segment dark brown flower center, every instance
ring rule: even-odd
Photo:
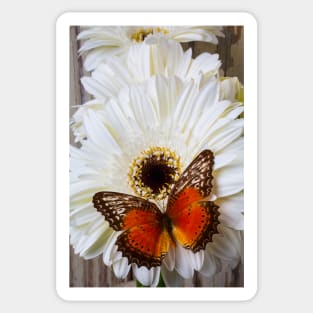
[[[181,170],[180,159],[174,152],[164,147],[151,147],[143,152],[131,162],[128,175],[129,183],[135,193],[145,198],[150,198],[158,200],[164,199],[169,193],[174,182],[178,179]]]
[[[175,169],[168,166],[167,162],[163,159],[158,161],[155,156],[146,161],[143,165],[142,170],[140,177],[143,184],[147,187],[152,189],[153,193],[159,193],[163,189],[174,183],[174,179]]]

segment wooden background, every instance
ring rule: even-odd
[[[102,255],[90,260],[85,260],[74,253],[73,249],[70,245],[70,264],[69,283],[71,287],[135,287],[135,281],[130,273],[126,279],[122,280],[116,278],[111,269],[103,264]],[[206,51],[213,53],[217,52],[220,56],[224,76],[237,76],[242,83],[244,83],[243,50],[243,28],[239,26],[235,27],[229,26],[224,28],[225,38],[219,38],[219,43],[217,46],[209,43],[201,42],[183,43],[184,48],[192,47],[193,51],[193,58],[199,54]],[[85,92],[80,82],[80,78],[90,74],[84,70],[82,65],[83,59],[78,56],[79,43],[76,39],[77,35],[80,31],[79,26],[74,26],[70,28],[70,97],[69,101],[70,107],[69,112],[71,117],[75,110],[72,106],[81,105],[92,97]],[[205,277],[199,273],[195,273],[194,278],[189,280],[185,280],[185,286],[193,286],[197,287],[201,286],[216,287],[238,287],[243,286],[244,277],[243,272],[243,265],[239,264],[237,268],[233,270],[217,274],[210,278]],[[74,144],[72,133],[70,135],[71,144]]]

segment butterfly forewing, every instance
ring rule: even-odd
[[[162,214],[159,210],[156,205],[144,199],[125,194],[112,192],[97,192],[93,198],[93,202],[96,209],[103,214],[105,218],[113,229],[117,231],[123,231],[118,237],[116,244],[124,257],[128,259],[129,263],[134,263],[139,266],[145,266],[149,268],[161,265],[161,261],[168,251],[171,240],[167,231],[162,226]]]
[[[181,192],[187,188],[191,188],[197,190],[202,198],[209,196],[212,190],[212,182],[213,178],[212,174],[214,162],[214,156],[212,151],[208,150],[203,150],[190,164],[180,177],[173,187],[170,194],[167,207],[167,211],[171,210],[173,204]]]
[[[117,231],[124,230],[131,227],[133,225],[138,225],[149,222],[154,222],[160,217],[161,213],[155,204],[144,199],[130,195],[121,193],[113,192],[99,192],[94,195],[93,200],[94,207],[102,214],[109,223],[112,228]]]

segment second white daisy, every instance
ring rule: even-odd
[[[123,55],[132,46],[142,42],[145,42],[149,44],[154,44],[161,38],[165,38],[174,40],[178,42],[203,41],[210,42],[217,45],[217,36],[225,36],[222,32],[222,28],[217,26],[158,26],[160,27],[152,26],[110,26],[102,26],[100,27],[85,27],[78,37],[83,43],[80,49],[81,53],[87,53],[86,59],[84,63],[86,70],[91,71],[95,69],[101,62],[106,61],[113,56],[118,55]]]

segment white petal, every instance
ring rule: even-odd
[[[160,267],[152,267],[150,270],[143,266],[139,267],[135,264],[132,265],[133,273],[138,281],[143,285],[145,286],[149,286],[153,287],[157,286],[159,281],[160,275]]]
[[[85,194],[88,192],[91,196],[95,193],[101,190],[101,187],[99,182],[93,180],[89,180],[85,179],[87,180],[80,180],[76,182],[71,184],[70,189],[71,198],[73,199],[80,194]]]
[[[193,268],[198,271],[200,270],[203,264],[204,256],[204,251],[202,250],[200,251],[192,254],[193,264]]]
[[[89,115],[90,116],[85,116],[84,123],[87,133],[87,137],[99,146],[104,147],[109,150],[119,152],[120,148],[118,144],[108,130],[101,122],[95,112],[91,111]]]
[[[105,111],[105,116],[110,122],[111,123],[107,126],[110,127],[110,131],[116,141],[121,142],[125,141],[128,133],[132,127],[127,116],[123,110],[118,103],[112,103],[110,102]],[[127,103],[124,102],[124,106],[127,106]]]
[[[170,102],[168,98],[168,92],[167,92],[169,89],[167,84],[167,80],[162,76],[158,75],[155,80],[155,84],[152,84],[155,86],[156,94],[156,98],[157,108],[159,108],[159,119],[160,121],[164,121],[169,116],[171,109],[170,105],[169,107]]]
[[[70,225],[73,226],[77,226],[85,223],[83,222],[79,222],[80,219],[84,219],[86,217],[84,216],[91,215],[89,216],[97,215],[97,220],[101,221],[99,222],[104,222],[104,218],[100,215],[94,213],[98,213],[94,207],[93,207],[92,203],[88,202],[87,204],[83,203],[81,205],[73,206],[72,207],[70,211]]]
[[[227,102],[230,105],[224,107],[225,111],[215,120],[213,124],[211,124],[210,128],[207,132],[207,138],[211,139],[210,138],[217,135],[219,136],[225,132],[227,132],[228,128],[234,129],[235,128],[242,128],[243,126],[243,119],[240,119],[240,121],[236,120],[239,115],[243,112],[243,106],[241,105],[236,106],[233,103]]]
[[[221,82],[221,98],[223,99],[227,99],[231,101],[235,101],[236,99],[236,97],[240,91],[241,85],[238,78],[236,77],[226,77],[228,78],[224,78]]]
[[[243,153],[240,153],[234,161],[230,163],[226,166],[214,172],[213,174],[215,182],[214,187],[214,193],[219,197],[225,197],[240,192],[244,187],[243,163]]]
[[[244,147],[244,141],[243,137],[239,137],[234,141],[223,149],[218,151],[218,153],[215,153],[214,158],[214,170],[216,170],[227,165],[231,162],[236,158],[238,154],[242,152]]]
[[[84,67],[86,71],[91,71],[95,69],[100,63],[105,61],[115,54],[120,54],[126,51],[122,48],[118,47],[100,47],[90,51],[89,51],[84,61]]]
[[[215,235],[213,240],[213,244],[209,246],[213,254],[218,257],[224,262],[229,264],[233,267],[237,265],[240,260],[241,256],[240,254],[242,246],[241,239],[240,231],[237,231],[226,227],[221,224],[218,227],[220,234]]]
[[[200,271],[201,273],[207,277],[210,277],[217,273],[221,271],[221,262],[207,249],[204,253],[204,258],[203,265]]]
[[[169,36],[172,38],[181,42],[198,41],[205,41],[210,42],[214,44],[218,43],[216,36],[224,36],[222,32],[221,33],[220,28],[211,26],[209,27],[200,27],[196,26],[194,27],[167,27],[170,29]]]
[[[242,251],[243,233],[243,231],[241,231],[235,230],[222,224],[221,224],[219,229],[224,235],[224,236],[228,238],[228,240],[232,242],[234,247],[239,255],[241,255]]]
[[[124,279],[128,274],[131,267],[131,265],[128,265],[128,259],[124,257],[123,257],[118,260],[112,263],[114,264],[112,265],[114,273],[117,278]]]
[[[211,124],[206,123],[205,117],[209,114],[207,113],[203,114],[201,120],[199,118],[199,122],[194,130],[193,139],[194,145],[201,147],[200,151],[204,149],[211,149],[216,155],[220,153],[226,148],[239,138],[243,133],[243,119],[234,121],[235,118],[242,112],[242,108],[238,108],[231,111],[228,115],[224,115],[226,112],[218,112],[221,116],[216,116],[215,120],[211,122]],[[224,107],[227,111],[227,101]]]
[[[192,279],[189,279],[187,280],[180,276],[176,270],[171,270],[173,271],[168,270],[166,267],[162,266],[162,268],[161,272],[163,280],[167,288],[168,287],[181,287],[192,286]]]
[[[215,203],[219,206],[219,210],[221,214],[219,218],[220,222],[230,227],[235,229],[240,230],[244,229],[244,218],[243,214],[244,208],[244,199],[243,192],[238,192],[240,193],[227,197],[223,198],[219,198]]]
[[[154,107],[152,104],[149,99],[144,93],[144,91],[140,88],[131,88],[130,93],[130,101],[134,109],[134,111],[138,125],[140,125],[141,126],[143,131],[147,131],[147,130],[152,128],[152,129],[156,128],[157,125],[158,127],[158,119],[156,111],[155,112]]]
[[[151,75],[161,74],[165,72],[166,60],[166,56],[164,55],[164,51],[167,51],[167,44],[163,42],[159,45],[151,45],[151,47],[147,41],[145,41],[149,46],[149,47],[151,50]]]
[[[178,244],[177,244],[176,248],[175,257],[175,268],[177,271],[183,278],[188,279],[193,277],[194,270],[198,270],[202,267],[204,255],[203,256],[203,251],[197,252],[199,253],[194,253],[190,250],[184,248]]]
[[[117,250],[115,245],[117,238],[118,237],[120,233],[118,232],[112,232],[111,236],[108,239],[104,247],[103,260],[104,264],[108,266],[112,265],[112,260],[116,251]]]
[[[142,81],[147,80],[150,76],[150,49],[144,44],[140,44],[142,45],[135,45],[131,47],[127,56],[127,62],[129,69],[133,74],[133,75],[137,80]]]
[[[124,80],[126,80],[124,76],[119,77],[119,79],[112,79],[112,77],[115,74],[109,66],[115,66],[115,63],[111,62],[108,64],[101,64],[92,72],[91,77],[82,77],[81,81],[87,92],[91,94],[95,97],[99,99],[104,99],[109,98],[116,97],[119,91],[125,84]]]
[[[91,202],[93,194],[94,194],[95,189],[93,188],[89,188],[91,189],[83,190],[70,196],[71,203],[77,204],[79,205],[83,205],[86,203]],[[77,182],[73,182],[73,184],[75,183]]]
[[[182,59],[184,54],[181,45],[178,44],[174,42],[170,42],[169,48],[169,52],[167,56],[167,69],[166,67],[167,73],[165,73],[169,76],[172,76],[176,74],[179,70],[181,62]]]
[[[81,82],[86,92],[92,95],[97,98],[97,99],[102,100],[106,99],[107,95],[104,91],[103,87],[99,82],[95,80],[91,77],[82,77],[81,80]]]
[[[84,230],[84,227],[86,227],[86,225],[81,225],[83,226],[75,227],[70,227],[70,244],[74,247],[75,253],[79,253],[79,251],[77,251],[76,252],[75,247],[80,239]]]
[[[229,122],[223,127],[212,133],[208,139],[207,145],[216,153],[228,146],[230,144],[237,139],[242,136],[243,132],[243,126],[244,122],[243,119],[240,119]]]
[[[100,39],[102,40],[96,39],[92,39],[94,40],[89,40],[83,43],[83,44],[80,49],[80,52],[88,50],[90,50],[101,47],[102,46],[105,44],[106,44],[109,46],[115,45],[116,43],[116,41],[107,39],[106,40]]]
[[[112,85],[114,84],[116,89],[121,89],[131,85],[134,83],[138,83],[141,82],[140,77],[133,77],[132,73],[130,71],[126,70],[125,70],[127,66],[127,59],[123,57],[123,58],[119,57],[115,57],[107,61],[106,65],[102,65],[102,68],[106,70],[102,73],[103,82],[104,80],[104,84],[109,83],[107,84]],[[96,68],[99,69],[100,71],[100,66]]]
[[[192,133],[194,140],[194,145],[204,145],[206,144],[214,151],[218,150],[214,146],[214,141],[209,137],[212,137],[212,132],[210,128],[218,119],[224,111],[229,105],[229,101],[222,101],[224,102],[219,102],[211,105],[210,107],[208,104],[204,111],[198,111],[198,116],[194,115],[193,127],[189,130],[193,132]]]
[[[111,229],[107,229],[91,246],[80,254],[85,258],[83,259],[91,259],[96,257],[102,253],[103,253],[104,249],[105,246],[108,239],[112,232],[112,230]]]
[[[192,49],[188,49],[188,50],[184,52],[184,53],[179,66],[177,70],[177,75],[182,79],[184,79],[184,77],[192,78],[196,78],[198,74],[198,72],[194,73],[196,74],[190,73],[189,67],[192,59]]]
[[[93,208],[93,204],[89,201],[80,203],[79,200],[78,202],[74,202],[74,203],[70,208],[70,216],[78,213],[83,210],[86,210],[88,212]]]
[[[91,223],[100,219],[102,220],[101,214],[94,209],[87,209],[89,210],[84,210],[72,216],[71,217],[70,221],[70,225],[76,227],[82,225]]]
[[[222,154],[218,154],[214,156],[214,170],[217,170],[223,167],[233,161],[236,156],[235,154],[228,154],[224,153]]]
[[[203,124],[202,126],[201,120],[206,120],[207,126],[208,128],[214,120],[215,121],[218,116],[222,113],[229,104],[227,101],[217,103],[218,95],[218,89],[219,85],[217,80],[213,80],[215,81],[210,81],[199,91],[197,96],[195,100],[195,104],[193,108],[192,114],[189,116],[190,120],[190,124],[189,124],[194,130],[197,134],[199,132],[198,128],[203,129]],[[194,123],[191,122],[194,118]]]
[[[192,81],[191,81],[187,84],[186,84],[181,94],[177,100],[175,107],[175,111],[174,111],[172,119],[175,124],[177,124],[177,128],[181,130],[182,132],[185,131],[186,125],[188,125],[189,119],[189,117],[193,109],[194,98],[195,98],[197,90],[195,85],[194,85]]]
[[[203,53],[194,59],[192,63],[188,72],[188,76],[190,77],[194,77],[198,74],[201,73],[205,73],[213,71],[217,71],[221,64],[221,63],[218,59],[218,54],[215,54]]]
[[[95,230],[87,235],[83,234],[82,235],[75,246],[75,250],[80,253],[81,256],[83,256],[85,251],[89,249],[104,233],[107,229],[107,227],[104,223],[103,225],[101,225]]]

